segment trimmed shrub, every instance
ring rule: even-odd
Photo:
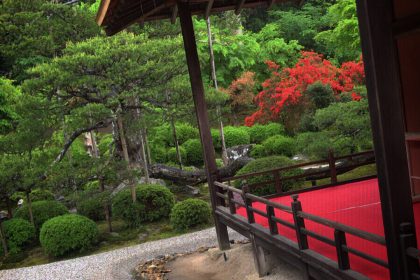
[[[40,201],[45,200],[54,200],[54,194],[48,190],[39,189],[35,189],[31,191],[30,196],[32,202]]]
[[[156,163],[163,163],[167,162],[167,152],[166,148],[160,145],[156,144],[152,144],[150,147],[151,154],[152,160]]]
[[[264,148],[266,156],[277,155],[284,155],[290,157],[294,155],[295,149],[295,143],[293,139],[292,138],[280,135],[275,135],[265,140],[262,144]]]
[[[3,223],[3,228],[6,240],[7,240],[7,245],[10,253],[15,254],[20,252],[23,247],[32,241],[35,237],[35,228],[31,223],[26,220],[18,218],[14,218],[9,220],[8,220]]]
[[[256,158],[261,158],[266,156],[266,152],[264,146],[259,144],[252,146],[251,154],[250,152],[251,157]]]
[[[216,151],[220,151],[222,147],[221,139],[220,134],[220,133],[219,129],[211,129],[211,134],[214,147]]]
[[[182,147],[185,149],[186,153],[186,163],[189,165],[203,165],[203,156],[201,143],[199,139],[190,139],[184,143]]]
[[[37,201],[32,204],[32,211],[36,230],[39,230],[44,222],[54,217],[66,214],[68,214],[68,209],[62,204],[56,201]],[[28,206],[26,203],[25,205],[18,209],[15,214],[15,218],[21,218],[30,221]]]
[[[197,128],[187,123],[179,123],[175,125],[177,135],[177,139],[180,146],[181,145],[187,141],[191,139],[195,139],[199,137],[199,132]],[[173,147],[175,144],[173,140],[173,138],[170,142]]]
[[[170,162],[177,163],[178,161],[176,150],[176,148],[174,147],[168,150],[167,156],[167,160]],[[179,150],[181,157],[183,164],[187,157],[187,153],[184,147],[179,146]]]
[[[113,214],[118,217],[122,218],[131,227],[135,227],[146,221],[155,221],[165,217],[168,217],[175,201],[174,195],[173,195],[168,188],[158,185],[139,185],[136,189],[136,202],[132,203],[131,193],[129,189],[124,190],[118,193],[113,199],[112,206]]]
[[[176,204],[173,208],[170,217],[171,223],[174,228],[179,231],[185,230],[198,225],[205,224],[208,222],[211,214],[210,206],[204,201],[199,199],[192,199],[190,198]]]
[[[333,90],[329,84],[324,84],[321,82],[316,82],[308,86],[304,93],[304,95],[308,96],[314,105],[316,109],[319,109],[327,107],[333,102],[335,101],[334,94]]]
[[[89,197],[80,201],[77,205],[77,210],[78,214],[85,216],[95,221],[100,221],[105,220],[105,215],[104,211],[103,202],[99,198],[95,196],[93,197],[89,196]]]
[[[281,124],[277,123],[270,123],[265,125],[257,124],[256,124],[249,128],[250,139],[251,143],[254,143],[259,144],[270,137],[276,135],[280,135],[285,133],[285,129],[284,128]]]
[[[65,215],[53,218],[45,222],[42,227],[40,233],[40,243],[46,253],[55,257],[59,257],[74,252],[82,252],[90,249],[97,239],[98,235],[98,230],[95,222],[84,216],[72,214]]]
[[[237,146],[239,145],[250,144],[250,136],[248,132],[248,128],[246,127],[240,127],[226,126],[224,130],[226,146],[229,147]]]
[[[236,174],[237,176],[240,175],[269,170],[289,166],[297,163],[284,156],[270,156],[252,161],[239,170]],[[268,184],[262,187],[253,189],[251,193],[258,195],[266,195],[273,194],[276,192],[274,184]],[[298,179],[294,180],[289,180],[282,182],[282,188],[283,192],[291,190],[302,185],[304,179]],[[251,184],[260,183],[268,181],[273,180],[273,175],[269,174],[265,175],[257,176],[247,179],[247,184]],[[286,171],[281,173],[281,177],[286,177],[298,175],[304,172],[300,169],[293,169],[295,170]],[[238,181],[235,181],[235,187],[240,188],[242,187],[242,182]]]

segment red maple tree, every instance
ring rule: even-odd
[[[356,85],[363,85],[365,77],[362,58],[357,62],[347,62],[342,64],[340,68],[337,67],[328,60],[324,59],[322,55],[314,52],[307,51],[303,51],[299,60],[293,68],[289,68],[279,69],[278,65],[271,61],[265,62],[271,72],[271,77],[261,84],[263,89],[254,99],[259,109],[251,115],[245,118],[245,125],[250,126],[257,122],[264,123],[271,121],[277,120],[284,107],[299,104],[302,100],[302,95],[309,85],[318,82],[329,85],[337,97],[344,92],[352,92],[352,97],[355,101],[361,99],[360,95],[353,91]]]

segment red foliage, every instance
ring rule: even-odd
[[[277,119],[284,106],[298,104],[301,100],[302,93],[307,89],[308,85],[318,82],[330,85],[336,95],[338,95],[343,92],[349,92],[353,90],[356,85],[363,85],[365,77],[362,58],[357,62],[347,62],[342,64],[341,68],[336,67],[329,61],[323,58],[323,56],[314,52],[309,52],[305,51],[301,53],[301,57],[293,68],[285,68],[278,72],[279,66],[275,63],[271,61],[265,62],[271,72],[271,77],[262,83],[263,90],[255,97],[255,101],[259,109],[250,116],[245,118],[245,125],[250,126],[257,122],[262,123]],[[352,96],[354,100],[360,100],[361,96],[354,92]]]

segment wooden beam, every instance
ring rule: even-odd
[[[191,85],[197,120],[199,128],[201,142],[202,146],[207,178],[210,194],[212,204],[213,214],[219,247],[222,251],[230,248],[229,238],[227,230],[227,226],[220,222],[217,215],[215,213],[217,206],[222,204],[221,200],[216,194],[218,190],[214,184],[217,177],[217,167],[215,159],[215,153],[211,135],[203,84],[200,67],[192,19],[189,3],[178,1],[178,9],[186,57]]]
[[[211,10],[213,6],[214,0],[209,0],[209,1],[206,7],[205,14],[205,19],[207,20],[209,17]]]
[[[393,0],[357,0],[357,8],[366,76],[366,83],[368,95],[369,107],[378,173],[378,179],[382,210],[383,221],[385,234],[391,279],[405,279],[405,266],[404,262],[408,262],[408,266],[414,271],[418,271],[418,260],[408,260],[401,242],[399,228],[402,223],[409,223],[414,225],[414,219],[408,166],[405,142],[405,129],[401,88],[401,84],[396,47],[392,32],[393,22]]]
[[[416,32],[420,32],[420,14],[416,14],[416,15],[401,19],[398,20],[393,23],[393,35],[397,37],[411,34]]]
[[[175,24],[178,13],[178,7],[176,3],[172,9],[171,23],[174,24]]]
[[[110,2],[110,0],[102,0],[100,4],[96,18],[96,21],[99,26],[102,26],[103,21],[108,10]]]
[[[235,14],[238,15],[243,7],[245,2],[245,0],[238,0],[238,2],[235,8]]]

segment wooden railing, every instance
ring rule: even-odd
[[[274,169],[252,173],[231,177],[221,179],[220,182],[228,182],[229,186],[232,181],[247,181],[247,179],[254,178],[260,176],[268,175],[271,179],[266,181],[252,184],[248,184],[248,188],[251,190],[273,184],[277,195],[282,194],[286,195],[291,194],[291,192],[285,193],[283,191],[283,183],[286,181],[294,181],[296,180],[311,181],[313,187],[321,188],[321,187],[333,185],[338,183],[337,175],[344,173],[358,167],[375,163],[375,159],[374,152],[372,150],[344,156],[336,157],[330,152],[327,159],[302,163],[290,166]],[[292,171],[293,170],[301,170],[301,174],[290,176],[284,176],[285,173]],[[316,180],[330,178],[329,184],[317,185]],[[326,165],[326,167],[317,168],[317,171],[311,171],[311,167],[318,165]],[[306,166],[308,170],[303,170]]]
[[[281,234],[278,229],[278,224],[288,227],[296,232],[297,243],[299,250],[304,250],[309,249],[308,236],[335,247],[337,256],[337,262],[339,270],[347,270],[351,269],[349,257],[349,253],[386,268],[388,268],[388,262],[370,255],[349,246],[346,241],[346,236],[351,235],[378,244],[382,246],[386,246],[385,238],[381,236],[374,234],[349,226],[314,215],[303,211],[301,202],[298,199],[298,195],[293,195],[290,207],[269,200],[249,193],[249,188],[245,186],[242,190],[230,186],[221,182],[215,182],[215,185],[219,187],[223,192],[217,192],[217,196],[226,200],[226,205],[230,214],[232,219],[237,218],[236,213],[238,207],[245,208],[247,216],[247,221],[250,225],[255,223],[255,213],[264,217],[268,220],[269,231],[271,235],[276,235]],[[311,221],[314,223],[328,227],[334,230],[334,239],[329,238],[306,228],[305,221]],[[275,209],[288,213],[293,215],[293,223],[275,216]],[[261,203],[265,205],[265,211],[252,207],[255,202]],[[235,193],[241,196],[242,201],[235,198]]]

